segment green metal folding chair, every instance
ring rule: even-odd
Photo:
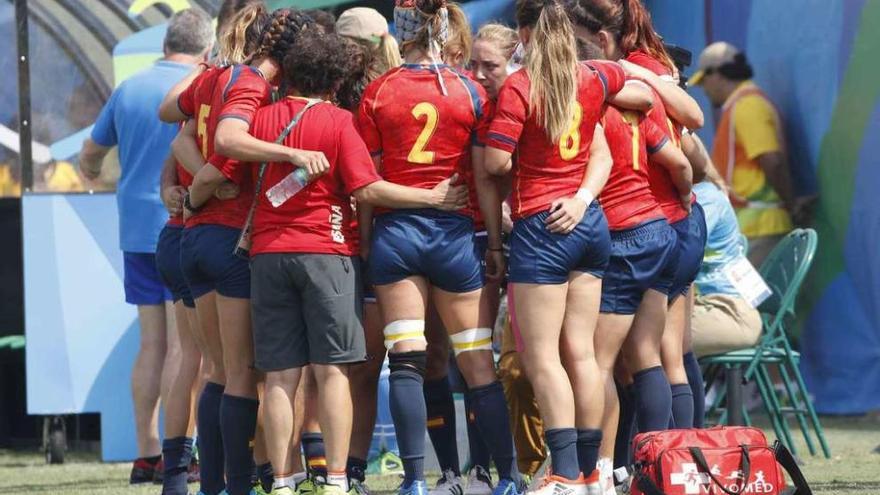
[[[813,229],[796,229],[785,237],[773,250],[761,266],[759,271],[773,293],[759,308],[763,323],[762,335],[756,347],[703,357],[700,361],[706,369],[707,390],[727,368],[738,367],[742,369],[743,384],[754,379],[777,437],[795,454],[796,449],[793,443],[787,417],[795,416],[811,455],[816,455],[815,445],[811,436],[808,420],[814,430],[825,457],[830,457],[830,450],[827,444],[822,427],[808,395],[798,364],[800,354],[793,350],[788,339],[788,331],[795,320],[795,303],[800,287],[810,268],[817,245],[817,235]],[[726,394],[722,388],[707,412],[707,417],[720,413],[719,422],[725,422],[729,412],[720,408]],[[775,366],[782,380],[782,393],[778,393],[770,374],[771,366]],[[743,406],[743,417],[749,425],[750,419]]]

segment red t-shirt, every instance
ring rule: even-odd
[[[611,62],[591,61],[587,64],[579,64],[577,103],[575,118],[577,125],[558,142],[551,141],[534,113],[529,111],[530,78],[526,70],[522,69],[508,77],[499,93],[495,116],[490,124],[486,145],[509,152],[517,151],[517,159],[513,168],[514,173],[511,200],[512,218],[516,220],[546,210],[554,200],[574,195],[580,186],[589,160],[589,152],[595,128],[604,110],[606,98],[619,92],[624,85],[625,75],[619,64]]]
[[[681,204],[679,193],[668,171],[663,167],[654,163],[649,169],[649,176],[652,189],[665,215],[670,223],[675,223],[687,217],[688,213]],[[680,147],[681,125],[669,118],[664,105],[659,96],[655,92],[654,97],[654,104],[649,116],[665,133],[676,146]],[[671,70],[647,53],[642,51],[633,51],[627,56],[626,60],[649,70],[662,77],[672,77]]]
[[[442,95],[437,73],[432,67],[407,64],[391,70],[367,86],[357,116],[358,128],[371,154],[382,158],[382,177],[390,182],[412,187],[429,189],[456,173],[466,180],[472,167],[471,146],[482,145],[479,138],[488,124],[489,102],[484,89],[465,76],[444,65],[439,66],[448,95]],[[475,205],[471,204],[462,213],[472,216]]]
[[[256,254],[273,252],[335,254],[350,256],[356,254],[356,238],[351,231],[352,215],[350,196],[352,192],[381,179],[375,170],[371,157],[355,126],[352,114],[329,103],[321,103],[309,109],[284,141],[284,145],[294,148],[324,152],[331,169],[277,208],[272,206],[264,193],[294,171],[296,167],[290,163],[271,162],[265,173],[254,216],[251,253]],[[307,103],[306,99],[289,97],[256,112],[250,133],[263,141],[273,141]],[[251,164],[253,174],[258,166]],[[236,162],[230,160],[231,167]]]
[[[648,221],[665,217],[650,189],[648,156],[662,148],[668,141],[666,134],[651,120],[641,113],[633,111],[621,111],[609,105],[602,120],[604,131],[613,159],[613,166],[608,180],[599,197],[611,230],[624,230]]]
[[[214,138],[218,122],[225,118],[238,118],[249,124],[258,108],[271,102],[271,86],[256,69],[245,65],[236,65],[225,68],[211,68],[196,78],[190,86],[178,97],[178,105],[181,110],[197,119],[197,140],[203,157],[222,172],[232,181],[239,185],[240,191],[237,197],[229,200],[209,199],[198,214],[191,216],[186,223],[187,227],[203,224],[214,224],[240,228],[244,223],[253,198],[253,183],[250,174],[243,174],[226,168],[227,159],[214,153]]]

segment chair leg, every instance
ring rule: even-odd
[[[810,434],[809,428],[806,422],[805,416],[807,411],[805,405],[802,407],[800,399],[792,388],[788,371],[786,369],[788,363],[785,361],[779,364],[779,368],[780,374],[783,380],[783,385],[805,440],[806,444],[811,456],[816,455],[816,449]]]
[[[791,353],[787,352],[787,360],[790,364],[799,390],[804,402],[805,406],[817,435],[821,447],[825,458],[831,459],[830,449],[826,440],[823,427],[822,427],[812,402],[808,396],[806,387],[802,376],[795,360],[791,357]]]
[[[718,391],[708,410],[708,413],[721,415],[721,417],[718,424],[725,424],[726,416],[728,416],[720,411],[720,406],[722,402],[726,397],[726,387],[717,387]],[[717,384],[717,376],[721,375],[723,370],[727,368],[727,365],[717,367],[715,374],[715,378],[713,378],[713,383]]]
[[[756,376],[759,380],[759,388],[763,389],[764,400],[775,418],[778,426],[777,434],[778,436],[781,430],[782,436],[780,439],[784,438],[785,443],[787,444],[793,455],[797,455],[796,450],[785,415],[783,414],[770,377],[764,364],[763,363],[756,368]]]

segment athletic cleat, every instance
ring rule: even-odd
[[[159,463],[151,463],[145,459],[138,459],[134,461],[130,475],[130,484],[152,483],[156,477],[156,471],[159,466]]]
[[[263,488],[262,484],[258,482],[259,483],[252,485],[252,489],[250,493],[254,495],[269,495]]]
[[[159,485],[163,485],[164,475],[164,463],[161,458],[156,464],[154,470],[153,483]]]
[[[371,493],[365,482],[358,479],[350,479],[349,482],[350,486],[349,495],[371,495]]]
[[[317,483],[315,489],[315,495],[347,495],[343,488],[339,486],[334,484],[322,483]]]
[[[470,472],[468,476],[468,484],[464,495],[492,495],[494,490],[492,482],[491,476],[482,466],[475,466]]]
[[[583,480],[585,481],[588,495],[603,495],[602,486],[600,480],[600,473],[598,469],[594,469],[590,475]]]
[[[190,464],[188,468],[187,481],[189,483],[200,483],[200,470],[198,460],[193,459]]]
[[[293,489],[287,486],[283,486],[285,487],[279,487],[273,488],[273,489],[270,494],[271,495],[295,495],[296,493]]]
[[[316,491],[316,485],[314,481],[311,477],[307,477],[295,486],[295,493],[298,495],[314,495]]]
[[[613,466],[612,461],[608,458],[600,458],[597,463],[597,468],[599,472],[600,493],[603,495],[617,495],[614,487],[613,470]]]
[[[461,477],[456,475],[452,470],[447,470],[443,472],[434,489],[429,491],[429,495],[464,495],[464,489]]]
[[[508,478],[504,478],[499,480],[498,484],[493,491],[493,495],[523,495],[525,492],[525,486],[522,482],[518,484],[514,481]]]
[[[428,495],[428,489],[425,480],[415,480],[408,486],[404,486],[402,483],[398,491],[398,495]]]
[[[586,481],[582,475],[576,480],[570,480],[553,474],[548,472],[544,478],[542,484],[536,489],[528,492],[528,495],[593,495],[588,492]]]

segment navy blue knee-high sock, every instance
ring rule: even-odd
[[[192,458],[193,439],[188,437],[164,438],[162,450],[164,465],[164,470],[162,495],[187,495],[187,482],[188,468]]]
[[[551,463],[553,474],[572,480],[577,479],[580,472],[577,453],[577,430],[574,428],[559,428],[545,431],[546,442],[551,455]]]
[[[619,420],[616,434],[614,456],[614,468],[631,465],[631,457],[632,453],[631,444],[631,436],[634,429],[636,412],[635,403],[635,389],[633,384],[623,386],[616,382],[615,383],[617,390],[620,406]]]
[[[200,491],[206,495],[217,495],[226,488],[224,472],[225,467],[224,450],[220,424],[220,408],[225,386],[208,381],[199,397],[197,411],[198,441],[200,480]]]
[[[224,394],[221,403],[220,417],[221,427],[223,435],[227,484],[227,491],[229,495],[248,495],[251,490],[251,476],[253,472],[253,463],[252,444],[255,434],[259,403],[258,400]]]
[[[391,372],[389,379],[390,390],[389,397],[389,403],[395,428],[399,451],[404,465],[404,486],[408,487],[414,480],[424,480],[425,425],[427,416],[423,392],[423,376],[415,370],[399,369]]]
[[[692,428],[694,418],[694,402],[692,392],[689,383],[671,384],[672,408],[672,414],[674,427],[680,429]]]
[[[602,436],[602,431],[599,429],[585,429],[577,431],[577,454],[579,467],[584,476],[589,476],[596,468]]]
[[[440,465],[441,471],[452,470],[456,475],[460,475],[460,463],[458,455],[456,433],[456,422],[455,405],[447,376],[434,380],[426,380],[424,386],[424,395],[426,408],[428,432]]]
[[[476,421],[476,417],[473,411],[472,401],[468,392],[464,397],[465,410],[467,421],[468,444],[469,448],[471,467],[480,466],[488,473],[490,469],[491,455],[486,439],[481,433]]]
[[[684,364],[689,384],[693,397],[693,427],[700,428],[704,427],[705,405],[705,387],[701,368],[697,359],[693,352],[688,352],[683,356]]]
[[[510,427],[508,410],[503,388],[498,380],[487,385],[471,388],[468,392],[475,420],[482,438],[486,441],[492,454],[500,479],[511,479],[519,482],[519,473],[516,466],[515,451]]]
[[[308,470],[311,476],[317,476],[327,479],[327,467],[324,440],[321,432],[309,432],[302,434],[301,442]]]
[[[636,396],[636,412],[639,432],[668,430],[672,409],[672,397],[670,385],[661,365],[639,371],[633,376]]]

